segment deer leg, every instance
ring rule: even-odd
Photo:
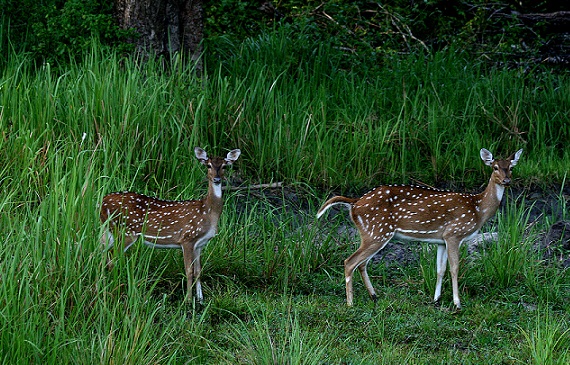
[[[115,237],[120,234],[116,229],[114,235],[108,228],[101,238],[100,242],[104,245],[107,252],[107,268],[110,269],[114,268],[113,257],[114,252],[113,248],[116,242]],[[123,252],[124,252],[136,241],[138,237],[132,234],[130,235],[125,235],[123,239],[122,238]]]
[[[104,246],[105,253],[107,257],[107,267],[108,269],[112,269],[113,265],[112,258],[113,251],[112,249],[114,245],[115,240],[113,235],[109,229],[106,229],[100,239],[100,243]]]
[[[348,269],[348,265],[347,260],[345,260],[345,275],[346,297],[348,307],[353,305],[353,291],[352,276],[354,269]]]
[[[366,287],[372,299],[376,300],[376,294],[368,276],[366,267],[369,260],[388,243],[389,239],[387,239],[379,244],[366,236],[362,236],[361,240],[361,244],[358,250],[345,260],[344,264],[345,268],[346,295],[347,299],[347,305],[352,307],[353,301],[353,272],[358,267]]]
[[[100,239],[100,243],[104,246],[106,250],[110,250],[114,245],[115,240],[113,235],[109,229],[105,229],[105,231],[101,237]]]
[[[447,249],[446,245],[441,244],[438,245],[436,262],[436,266],[437,278],[434,297],[434,302],[438,302],[441,296],[443,278],[445,274],[447,267]]]
[[[185,270],[187,281],[187,290],[185,298],[189,302],[191,301],[192,297],[193,270],[194,258],[194,251],[192,245],[181,245],[183,253],[184,260]]]
[[[359,271],[367,289],[372,300],[375,302],[377,301],[377,296],[367,273],[367,265],[370,260],[372,256],[366,260],[359,266],[358,267]]]
[[[133,234],[130,235],[125,237],[123,245],[123,252],[125,252],[137,241],[138,237],[137,235]]]
[[[201,284],[201,277],[200,279],[201,271],[201,247],[196,247],[194,250],[194,255],[193,272],[195,280],[196,292],[196,296],[199,303],[202,304],[203,302],[203,296]]]
[[[447,246],[449,267],[452,282],[453,298],[454,303],[457,309],[460,309],[461,307],[459,295],[458,282],[459,256],[459,242],[455,240],[447,242]]]

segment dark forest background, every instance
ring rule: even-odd
[[[570,62],[570,14],[567,2],[532,0],[485,1],[405,0],[384,1],[310,0],[250,1],[238,0],[205,0],[197,2],[203,22],[203,44],[206,57],[223,57],[224,45],[241,41],[287,26],[291,35],[328,43],[334,46],[346,68],[367,68],[379,65],[387,54],[399,53],[430,52],[450,48],[496,63],[506,63],[513,67],[531,67],[538,64],[565,70]],[[80,0],[1,0],[2,15],[0,44],[4,50],[10,49],[18,53],[27,53],[38,63],[50,62],[59,65],[79,61],[95,39],[103,45],[117,49],[127,55],[134,54],[136,39],[142,36],[132,27],[121,27],[117,19],[117,4],[122,1]],[[3,51],[0,55],[3,59],[10,53]],[[177,4],[185,1],[169,1]]]

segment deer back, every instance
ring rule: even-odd
[[[162,200],[136,193],[127,192],[125,193],[113,193],[105,196],[101,209],[101,220],[105,221],[111,216],[110,224],[114,229],[125,230],[125,234],[142,234],[158,240],[180,240],[188,236],[196,236],[208,232],[217,225],[217,216],[214,223],[210,209],[200,200],[172,201]]]
[[[429,240],[430,239],[441,240],[448,234],[467,236],[479,229],[482,224],[478,215],[478,205],[481,201],[474,195],[450,192],[415,186],[381,186],[367,193],[354,204],[351,212],[352,218],[356,225],[362,227],[361,231],[375,239],[388,238],[395,232],[402,236],[417,239]]]

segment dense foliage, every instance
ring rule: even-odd
[[[297,0],[275,1],[204,0],[205,40],[213,45],[210,49],[215,49],[221,37],[234,43],[258,36],[267,30],[288,26],[305,35],[317,41],[332,45],[346,60],[347,67],[370,67],[382,61],[385,55],[396,52],[412,52],[442,49],[451,46],[469,51],[477,55],[484,54],[499,61],[508,60],[529,59],[548,43],[548,36],[540,33],[540,28],[530,29],[516,17],[520,13],[555,11],[563,9],[563,5],[557,2],[535,1],[519,1],[493,2],[478,0],[472,2],[435,0],[429,1],[414,1],[398,0],[383,2],[356,0],[301,1]],[[103,43],[127,52],[130,48],[126,41],[133,33],[119,29],[113,18],[113,0],[44,0],[39,2],[31,0],[0,0],[3,11],[0,25],[4,31],[0,43],[3,48],[11,47],[18,52],[30,52],[37,61],[52,61],[67,62],[70,58],[76,60],[89,48],[93,36]]]
[[[321,42],[332,44],[354,69],[368,67],[383,61],[386,54],[438,50],[449,47],[468,51],[475,56],[482,56],[494,62],[507,62],[515,64],[529,64],[539,54],[545,53],[554,35],[543,32],[540,26],[531,28],[519,19],[518,14],[562,10],[565,6],[558,3],[538,1],[519,1],[493,2],[477,0],[472,2],[460,1],[406,1],[400,0],[383,2],[362,0],[350,1],[342,0],[320,1],[278,1],[270,12],[265,5],[256,9],[249,2],[227,0],[228,1],[208,1],[206,37],[207,41],[215,41],[218,36],[229,37],[238,41],[258,34],[260,29],[294,24],[305,31],[309,28],[308,35]]]
[[[16,53],[29,52],[35,60],[42,62],[57,62],[79,61],[92,47],[93,38],[106,45],[117,47],[119,51],[131,49],[126,42],[127,36],[133,36],[132,32],[121,30],[112,15],[113,2],[104,0],[45,0],[41,1],[31,0],[0,0],[0,6],[2,10],[2,16],[0,24],[3,31],[0,37],[0,46],[4,49],[13,49]],[[7,56],[8,52],[2,52],[3,57]]]

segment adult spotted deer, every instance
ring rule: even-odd
[[[222,179],[225,167],[234,163],[242,152],[238,149],[234,149],[227,154],[226,158],[214,157],[209,157],[202,148],[196,147],[194,151],[197,159],[208,168],[207,175],[209,183],[207,196],[203,200],[169,201],[161,200],[132,192],[114,193],[106,195],[103,199],[100,212],[100,218],[103,223],[108,222],[108,229],[101,238],[101,242],[109,248],[114,245],[117,235],[124,234],[122,241],[126,251],[140,236],[147,245],[157,248],[181,248],[183,252],[185,271],[187,278],[187,299],[191,300],[193,279],[195,278],[196,298],[200,303],[204,302],[200,280],[201,268],[200,255],[203,248],[216,233],[223,204],[222,197]]]
[[[440,300],[442,281],[448,261],[452,280],[453,300],[457,310],[461,307],[458,286],[459,247],[462,242],[474,238],[484,223],[496,213],[502,199],[505,187],[510,184],[512,168],[516,165],[522,153],[522,148],[505,160],[495,160],[489,150],[481,149],[480,155],[485,164],[492,167],[493,171],[487,188],[481,194],[464,194],[414,186],[379,186],[358,199],[337,196],[326,201],[316,214],[318,219],[331,207],[338,204],[347,206],[352,220],[358,229],[361,239],[361,244],[357,251],[344,261],[347,305],[353,306],[353,272],[357,267],[372,299],[376,301],[376,294],[367,273],[367,264],[374,255],[384,248],[392,238],[407,241],[422,241],[438,244],[437,257],[437,278],[434,299],[435,303]]]

